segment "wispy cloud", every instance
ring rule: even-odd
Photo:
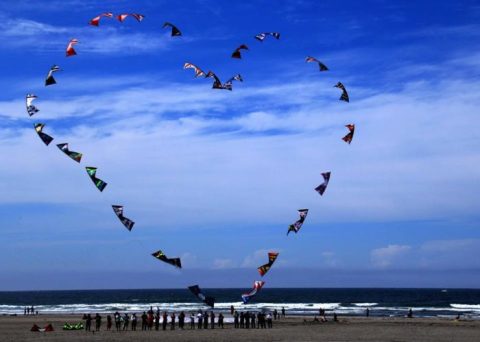
[[[411,250],[411,246],[405,245],[389,245],[389,246],[376,249],[372,250],[371,255],[372,264],[376,267],[383,268],[390,266],[395,261],[396,261],[407,253]]]

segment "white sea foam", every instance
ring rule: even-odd
[[[325,309],[330,315],[334,312],[341,315],[361,315],[365,314],[365,310],[368,306],[372,315],[395,316],[404,316],[411,307],[396,307],[378,306],[378,303],[353,303],[348,305],[339,303],[252,303],[245,305],[240,302],[219,302],[215,304],[215,311],[223,311],[229,312],[231,306],[240,311],[272,311],[276,309],[279,313],[284,307],[288,315],[314,315],[318,314],[319,309]],[[116,303],[94,304],[83,303],[73,304],[51,305],[38,305],[34,308],[41,313],[51,313],[58,314],[62,313],[71,314],[96,313],[111,313],[115,311],[133,313],[133,312],[140,313],[144,311],[148,311],[151,307],[155,310],[173,312],[195,312],[199,310],[210,310],[210,308],[200,303],[183,302],[181,303],[148,303],[133,302],[129,303]],[[459,313],[469,314],[473,317],[480,317],[480,304],[450,304],[450,307],[412,307],[413,311],[422,316],[435,316]],[[0,305],[0,314],[24,314],[24,307],[20,305]]]
[[[451,307],[456,309],[469,310],[476,311],[480,311],[480,304],[450,304]]]
[[[377,303],[352,303],[356,306],[361,307],[371,307],[376,306],[379,304]]]

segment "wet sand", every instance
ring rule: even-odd
[[[275,321],[272,329],[234,329],[232,324],[226,324],[225,329],[191,330],[187,326],[186,330],[164,331],[130,331],[124,332],[106,331],[105,314],[103,321],[101,332],[69,331],[62,331],[64,322],[77,323],[81,321],[81,315],[40,315],[38,316],[0,316],[0,341],[130,341],[151,341],[155,340],[170,341],[335,341],[401,342],[424,341],[437,342],[441,341],[468,342],[480,341],[480,321],[456,321],[451,319],[409,318],[374,318],[340,317],[339,322],[313,323],[311,317],[306,318],[308,322],[304,323],[304,317],[292,317]],[[41,327],[51,323],[56,331],[46,333],[29,331],[34,323]]]

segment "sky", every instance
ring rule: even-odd
[[[281,253],[265,279],[267,287],[455,287],[478,288],[480,279],[480,215],[478,207],[480,153],[479,118],[480,95],[480,6],[477,1],[299,1],[223,1],[205,0],[175,1],[7,0],[0,3],[0,60],[3,67],[0,96],[0,236],[0,290],[14,290],[185,287],[197,283],[203,287],[247,287],[260,278],[256,268],[267,261],[268,250]],[[232,91],[211,89],[211,79],[195,78],[192,70],[183,70],[185,61],[215,72],[223,82],[239,72],[245,81],[234,83]],[[103,12],[144,14],[141,24],[129,16],[123,23],[104,17],[98,28],[88,25],[89,20]],[[177,270],[149,255],[159,249],[169,256],[182,258],[183,270]],[[113,213],[112,204],[125,206],[125,216],[136,222],[132,232],[127,231]],[[297,220],[300,208],[310,209],[300,233],[286,236],[288,225]],[[84,171],[86,166],[98,167],[97,176],[109,184],[101,194]],[[73,162],[54,145],[68,142],[71,150],[83,153],[81,164]],[[35,93],[40,111],[30,118],[25,109],[25,94]],[[45,147],[33,129],[33,123],[45,123],[44,131],[55,139]],[[44,87],[45,76],[54,63],[62,69],[54,75],[58,84]],[[326,171],[332,172],[330,184],[322,197],[315,190]],[[76,56],[66,58],[64,49],[71,38],[78,39]],[[340,81],[348,88],[350,103],[339,101],[340,90],[332,86]],[[348,123],[357,125],[351,146],[342,140]],[[162,24],[171,21],[184,35],[172,38]],[[268,37],[261,43],[252,37],[261,32],[280,32],[279,40]],[[243,43],[249,47],[240,60],[230,58],[232,51]],[[304,60],[313,55],[330,68],[320,73],[317,65]]]

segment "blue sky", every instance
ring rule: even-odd
[[[478,211],[480,148],[479,134],[480,6],[476,1],[342,1],[180,1],[6,1],[0,4],[0,56],[3,67],[0,101],[0,152],[4,164],[0,171],[0,258],[0,290],[28,289],[182,287],[197,283],[204,287],[249,287],[258,277],[256,267],[266,262],[268,250],[278,250],[281,255],[265,280],[270,287],[373,286],[478,287],[480,264],[480,215]],[[181,69],[186,61],[216,72],[223,81],[239,72],[245,82],[235,83],[233,92],[211,90],[211,80],[193,78],[193,71]],[[88,26],[88,20],[103,12],[145,14],[141,24],[129,17],[124,23],[106,19],[97,27]],[[159,249],[172,256],[181,256],[185,269],[179,272],[149,256]],[[296,220],[299,207],[311,209],[305,223],[298,235],[285,236],[288,225]],[[111,204],[125,205],[125,215],[137,223],[130,234],[113,215]],[[98,177],[109,183],[103,194],[95,190],[83,167],[98,166]],[[79,166],[54,146],[64,142],[85,155]],[[44,131],[55,139],[49,148],[43,145],[32,127],[35,122],[46,123]],[[34,92],[40,112],[29,118],[25,110],[24,95]],[[313,189],[322,182],[320,172],[332,171],[331,184],[322,198]],[[58,85],[43,87],[44,77],[54,63],[63,69],[55,75]],[[161,27],[164,21],[175,23],[184,35],[173,39]],[[258,42],[252,37],[259,32],[281,32],[281,39]],[[350,104],[339,101],[340,91],[332,86],[341,80],[350,92]],[[70,38],[78,38],[77,56],[65,58],[65,48]],[[329,66],[329,72],[319,73],[317,66],[303,61],[310,54]],[[351,146],[342,141],[348,123],[356,124],[356,133]],[[240,61],[229,57],[239,44],[250,46]]]

